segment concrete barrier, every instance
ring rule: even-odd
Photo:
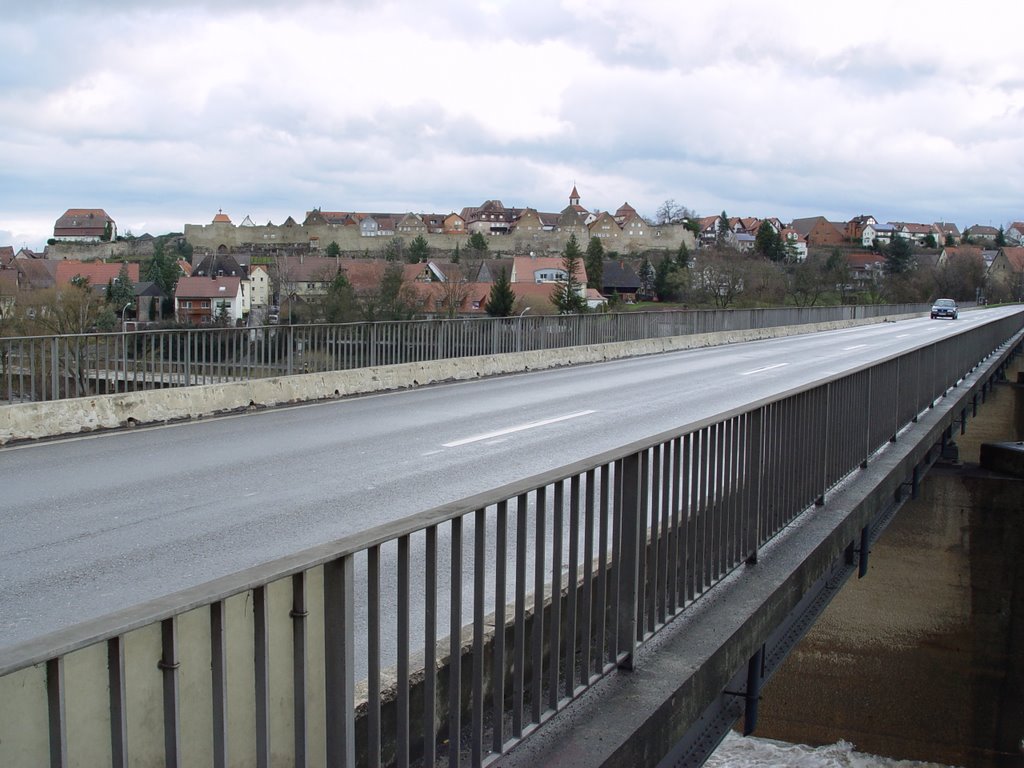
[[[33,403],[20,403],[0,406],[0,446],[14,442],[193,419],[271,407],[513,373],[600,362],[645,355],[781,337],[903,319],[919,315],[902,315],[812,324],[729,331],[506,354],[458,358],[252,380],[243,382],[161,389]]]

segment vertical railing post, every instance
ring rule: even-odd
[[[127,705],[124,640],[121,635],[107,640],[107,652],[111,747],[111,768],[128,768],[127,738]]]
[[[644,545],[641,527],[644,521],[640,513],[640,477],[641,455],[636,453],[622,459],[621,496],[621,535],[617,569],[619,597],[617,615],[617,664],[620,669],[632,670],[637,642],[638,605],[640,597],[640,547]]]
[[[227,746],[228,742],[227,696],[227,653],[225,607],[222,600],[210,604],[211,676],[212,710],[212,733],[213,762],[214,768],[227,768],[228,762]]]
[[[746,530],[745,549],[747,563],[756,563],[758,558],[759,544],[761,540],[761,504],[763,489],[762,442],[763,408],[757,408],[750,415],[748,441],[748,457],[746,465],[746,476],[749,484],[744,523]]]
[[[450,603],[449,609],[448,704],[448,768],[459,768],[461,748],[462,696],[461,653],[462,603],[462,576],[463,570],[462,533],[462,517],[456,517],[451,520]]]
[[[435,525],[426,529],[423,584],[424,590],[424,673],[423,696],[423,764],[429,766],[434,764],[435,760],[437,731],[436,726],[436,703],[437,671],[436,667],[437,629],[437,529]]]
[[[354,571],[352,555],[347,555],[324,565],[325,694],[326,716],[326,761],[328,765],[355,768],[354,686]]]
[[[369,346],[369,356],[368,365],[372,367],[377,365],[378,355],[378,323],[369,323],[369,330],[370,341]]]
[[[367,630],[366,634],[367,654],[366,759],[366,764],[371,768],[380,768],[381,764],[381,664],[380,635],[381,614],[380,597],[380,545],[367,548]]]
[[[50,768],[63,768],[68,764],[64,665],[63,656],[46,661],[46,686],[47,694]]]
[[[267,587],[259,586],[252,589],[253,607],[254,671],[256,738],[256,768],[269,768],[271,749],[270,739],[269,644],[269,631],[267,609]]]
[[[186,330],[185,335],[184,364],[184,386],[188,387],[192,385],[192,342],[193,336],[191,330]]]
[[[289,614],[292,619],[293,684],[293,711],[294,765],[298,768],[306,768],[307,764],[306,690],[307,643],[306,639],[308,612],[306,608],[306,572],[300,572],[292,576],[292,607]]]
[[[484,688],[485,580],[485,549],[486,508],[478,508],[474,518],[473,630],[472,643],[473,653],[472,666],[471,719],[471,753],[473,765],[481,765],[483,758],[484,706],[485,692]],[[495,626],[495,635],[503,631],[503,627]]]
[[[60,398],[59,385],[59,337],[53,336],[51,340],[50,369],[51,367],[51,389],[49,398],[43,398],[43,400],[55,400]]]
[[[162,649],[162,656],[158,666],[162,670],[163,682],[163,707],[165,758],[165,767],[176,768],[180,763],[179,692],[177,650],[177,636],[176,619],[172,617],[161,621]]]
[[[402,536],[398,540],[397,640],[398,657],[397,662],[398,682],[396,721],[396,764],[401,768],[408,768],[410,757],[410,639],[409,615],[410,605],[410,536]]]
[[[286,366],[286,375],[292,375],[294,371],[295,334],[294,331],[294,326],[290,325],[288,327],[288,344]]]

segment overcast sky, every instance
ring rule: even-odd
[[[247,214],[258,224],[303,218],[309,209],[444,213],[491,199],[552,212],[562,209],[575,182],[588,209],[613,210],[626,201],[648,217],[668,198],[705,215],[851,218],[862,213],[888,220],[998,225],[1024,219],[1024,4],[1016,0],[862,0],[858,2],[730,0],[696,3],[679,0],[447,0],[440,2],[369,0],[173,0],[163,3],[135,0],[36,0],[9,4],[0,31],[0,244],[41,249],[57,217],[70,207],[104,208],[123,232],[159,234],[210,221],[220,208],[238,224]]]

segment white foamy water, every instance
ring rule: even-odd
[[[780,766],[804,768],[948,768],[936,763],[890,759],[855,751],[854,745],[844,741],[820,747],[793,744],[754,737],[743,737],[732,731],[704,765],[711,768],[761,768],[769,766]]]

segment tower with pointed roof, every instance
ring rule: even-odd
[[[570,207],[578,207],[580,204],[580,196],[578,192],[575,183],[569,196],[569,203]]]

